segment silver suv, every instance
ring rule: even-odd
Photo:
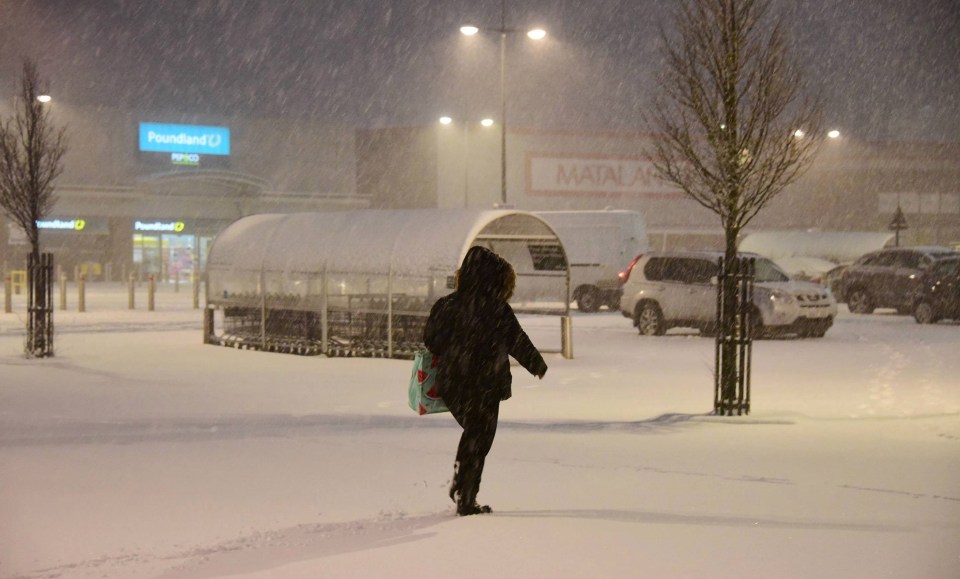
[[[715,333],[717,301],[718,262],[722,252],[654,252],[638,256],[622,275],[623,291],[620,308],[623,315],[631,319],[642,335],[662,335],[670,327],[693,327],[708,335]],[[804,337],[822,337],[831,326],[837,312],[837,304],[829,289],[810,282],[793,281],[769,259],[750,255],[756,258],[754,296],[754,336],[792,333]]]

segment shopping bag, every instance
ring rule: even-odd
[[[413,369],[411,375],[408,392],[408,403],[411,409],[421,415],[449,411],[439,394],[437,386],[437,365],[440,357],[433,355],[429,350],[421,349],[415,355]]]

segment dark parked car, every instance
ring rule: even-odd
[[[934,323],[942,319],[960,320],[960,256],[939,260],[922,275],[920,288],[914,293],[914,316],[917,322],[923,324]]]
[[[927,246],[925,247],[909,247],[887,248],[866,254],[844,269],[838,280],[832,285],[838,301],[847,304],[850,311],[854,313],[872,313],[875,308],[893,308],[906,315],[913,312],[913,296],[920,286],[921,275],[940,259],[960,255],[957,251],[945,247]]]

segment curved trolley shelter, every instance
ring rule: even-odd
[[[240,347],[305,354],[408,357],[421,346],[422,326],[435,299],[452,291],[453,276],[467,250],[474,245],[484,245],[509,260],[517,272],[517,288],[511,303],[516,312],[564,316],[564,330],[569,324],[569,269],[564,249],[554,230],[537,215],[519,211],[481,211],[434,209],[410,209],[255,215],[237,220],[217,236],[208,255],[204,342]]]

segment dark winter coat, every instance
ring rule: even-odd
[[[504,260],[486,248],[476,246],[469,249],[459,270],[457,290],[439,299],[433,306],[424,331],[424,342],[428,349],[440,358],[437,379],[442,397],[462,397],[474,399],[495,397],[504,401],[511,396],[512,378],[508,356],[512,356],[533,375],[542,377],[547,369],[547,365],[522,328],[503,294],[510,267]]]

